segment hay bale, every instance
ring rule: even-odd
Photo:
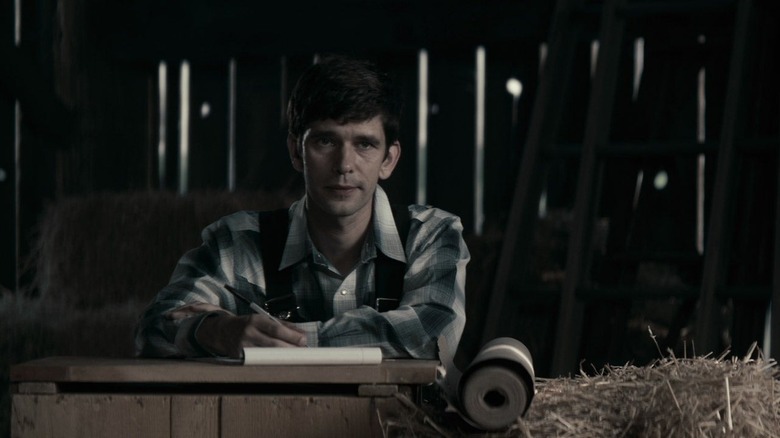
[[[573,379],[540,380],[538,394],[524,422],[534,436],[579,437],[583,436],[674,437],[731,436],[771,437],[780,436],[780,387],[776,387],[778,372],[774,359],[765,360],[760,354],[756,358],[732,359],[702,357],[681,359],[670,356],[647,366],[608,367],[595,376],[581,375]]]
[[[33,286],[41,296],[60,299],[80,307],[98,307],[131,299],[150,300],[167,282],[179,257],[188,250],[200,244],[200,230],[221,216],[243,209],[272,209],[287,206],[293,200],[283,195],[258,192],[196,192],[183,196],[168,192],[149,192],[102,193],[62,199],[48,206],[38,225],[30,264],[34,267]]]
[[[527,415],[504,432],[486,434],[464,426],[449,416],[431,410],[429,406],[411,406],[407,402],[408,416],[385,419],[383,426],[388,436],[515,437],[709,437],[722,436],[745,437],[780,437],[780,387],[777,380],[780,375],[775,360],[763,358],[760,352],[751,358],[753,350],[746,358],[707,357],[685,358],[668,357],[646,366],[609,366],[594,375],[584,373],[572,378],[536,379],[537,391]]]

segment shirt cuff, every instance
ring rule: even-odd
[[[176,335],[175,343],[178,349],[183,353],[185,357],[216,357],[219,356],[211,352],[204,347],[197,341],[196,334],[201,325],[206,318],[217,316],[224,313],[220,311],[212,311],[186,318],[182,320]]]
[[[319,347],[319,339],[318,334],[322,323],[318,321],[311,322],[297,323],[296,322],[296,326],[304,331],[306,335],[308,347]]]

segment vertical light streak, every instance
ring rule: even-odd
[[[15,99],[14,106],[14,208],[14,286],[14,292],[19,290],[20,243],[20,210],[21,206],[20,199],[21,167],[21,121],[22,115],[19,101]],[[21,41],[21,0],[14,0],[14,45],[19,48]]]
[[[697,157],[696,220],[696,249],[699,254],[704,254],[705,212],[705,180],[706,158],[704,153],[700,153]],[[703,144],[706,140],[706,87],[706,69],[702,67],[699,71],[697,79],[697,139],[698,143]],[[703,35],[698,41],[703,42]]]
[[[20,210],[21,206],[20,199],[21,169],[21,119],[22,115],[19,101],[17,99],[14,106],[14,176],[14,262],[14,291],[19,291],[20,242]]]
[[[638,96],[644,65],[644,44],[645,42],[643,38],[637,38],[634,43],[634,74],[633,79],[632,100],[636,101]]]
[[[598,62],[599,42],[598,40],[594,40],[591,42],[590,65],[590,74],[591,80],[595,75]]]
[[[416,203],[422,205],[427,204],[427,164],[428,120],[428,109],[429,105],[428,98],[428,52],[424,49],[419,51],[418,56],[418,121],[417,144],[417,184]]]
[[[190,66],[188,60],[183,60],[180,66],[180,92],[179,131],[179,194],[183,195],[187,193],[188,189],[188,174],[189,142],[190,112]]]
[[[236,61],[232,57],[229,62],[228,93],[228,135],[227,144],[228,148],[227,179],[227,186],[229,191],[234,191],[236,183],[236,152],[235,148],[236,110]]]
[[[545,43],[541,43],[539,47],[539,64],[538,73],[541,78],[542,73],[543,74],[547,56],[548,52],[548,45]]]
[[[21,40],[21,0],[14,0],[14,40],[15,46],[19,47]]]
[[[165,189],[166,173],[167,130],[167,65],[165,61],[161,61],[158,66],[158,112],[159,116],[158,125],[158,189]]]
[[[539,65],[538,72],[540,79],[544,73],[545,64],[548,52],[548,45],[545,43],[541,43],[539,47]],[[547,190],[545,185],[542,189],[539,201],[538,210],[538,217],[542,218],[546,217],[547,213]]]
[[[481,235],[484,221],[484,173],[485,107],[486,67],[486,55],[484,46],[479,46],[476,51],[476,97],[475,132],[475,157],[474,180],[474,231],[476,235]]]
[[[772,301],[770,300],[767,306],[767,309],[765,315],[765,324],[763,340],[762,347],[764,352],[770,352],[772,343],[771,337],[772,327]]]
[[[635,214],[637,208],[643,182],[643,170],[638,170],[637,177],[635,185],[635,190],[632,205],[632,209]]]

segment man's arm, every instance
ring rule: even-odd
[[[136,355],[150,357],[196,357],[218,355],[238,357],[243,346],[299,346],[306,343],[299,329],[289,324],[278,327],[269,324],[267,319],[251,313],[247,306],[241,306],[225,288],[225,284],[235,285],[249,281],[257,282],[262,276],[262,265],[258,251],[249,247],[256,240],[257,226],[251,215],[242,212],[228,217],[209,226],[202,233],[203,244],[185,254],[179,261],[168,285],[161,290],[142,316],[136,330]]]
[[[381,346],[385,358],[404,357],[436,359],[438,337],[442,337],[450,354],[454,354],[465,324],[465,284],[466,266],[471,256],[462,237],[462,225],[457,217],[436,209],[429,209],[418,215],[418,220],[413,220],[407,244],[412,246],[407,250],[407,268],[404,280],[404,290],[398,309],[381,313],[370,307],[364,306],[343,313],[323,323],[301,323],[297,325],[307,331],[310,345],[327,346]]]

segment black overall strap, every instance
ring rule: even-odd
[[[288,208],[270,211],[258,212],[258,219],[260,232],[259,245],[262,256],[266,285],[266,302],[294,296],[292,288],[292,266],[282,270],[278,270],[285,247],[289,226]],[[388,257],[379,250],[375,263],[375,280],[376,302],[372,303],[378,311],[385,311],[397,308],[403,291],[403,282],[406,264]],[[391,205],[392,211],[398,233],[403,247],[405,247],[411,221],[408,207],[401,205]]]
[[[278,270],[285,247],[289,225],[289,215],[287,207],[279,210],[259,212],[260,247],[266,283],[266,301],[292,294],[292,269]]]
[[[380,251],[378,252],[375,264],[375,285],[376,299],[375,308],[381,312],[397,308],[403,291],[403,282],[406,269],[406,264],[395,259],[391,259]],[[410,225],[410,214],[407,206],[395,204],[391,206],[396,226],[401,242],[403,248],[406,248],[406,240],[408,236]]]

